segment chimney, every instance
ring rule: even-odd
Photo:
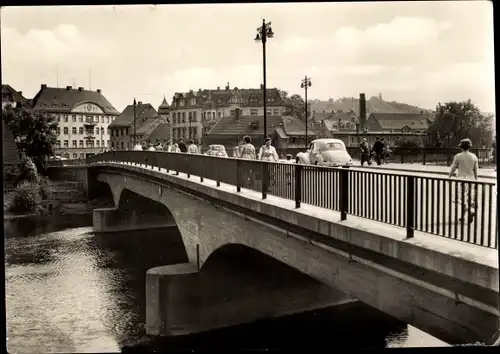
[[[142,105],[143,104],[142,101],[138,101],[137,103],[138,105]]]
[[[78,91],[81,91],[79,92],[83,91],[84,88],[82,87],[78,87]]]
[[[360,93],[359,98],[359,114],[360,118],[359,119],[360,129],[363,130],[365,125],[366,117],[366,102],[365,95],[364,93]]]
[[[221,90],[220,89],[220,86],[217,86],[217,91]]]
[[[18,91],[18,94],[22,96],[22,91]]]
[[[101,89],[97,89],[97,93],[101,94]]]
[[[47,85],[45,84],[41,84],[41,89],[43,89],[47,88]]]
[[[201,92],[202,91],[200,87],[198,90],[198,92]]]
[[[66,86],[66,90],[71,90],[72,88],[72,86]]]

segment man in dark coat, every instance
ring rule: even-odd
[[[179,142],[178,146],[181,153],[186,153],[187,151],[187,147],[182,138]]]
[[[382,141],[381,142],[377,136],[376,139],[376,140],[373,146],[372,150],[375,154],[375,159],[377,163],[377,165],[381,165],[381,161],[384,149],[384,145]]]

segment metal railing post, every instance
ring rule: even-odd
[[[406,238],[414,238],[415,218],[415,176],[407,176],[406,179],[407,183],[406,194]]]
[[[219,160],[217,159],[215,159],[215,165],[216,181],[216,186],[219,187],[220,187],[219,169]]]
[[[349,204],[349,171],[344,168],[340,170],[340,203],[341,221],[343,221],[347,219],[347,215]]]
[[[241,167],[240,165],[241,161],[240,159],[236,159],[236,184],[237,192],[241,192],[241,175],[240,177],[241,172],[241,170],[240,172]]]
[[[262,161],[261,163],[262,183],[262,199],[266,199],[267,198],[267,194],[269,181],[269,163],[267,162]]]
[[[301,197],[302,187],[302,165],[296,163],[295,168],[295,206],[296,208],[300,208],[302,195]]]

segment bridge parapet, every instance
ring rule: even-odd
[[[199,177],[201,181],[208,179],[215,180],[218,187],[221,182],[234,185],[239,193],[242,188],[261,192],[263,200],[272,195],[295,201],[296,208],[300,208],[302,203],[308,204],[336,211],[341,213],[341,220],[346,220],[348,214],[405,228],[407,238],[414,238],[415,230],[478,245],[498,249],[498,221],[495,201],[497,190],[494,182],[464,180],[372,171],[259,161],[176,153],[141,151],[113,151],[88,158],[87,163],[106,162],[120,162],[144,165]]]

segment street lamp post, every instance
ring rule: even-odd
[[[306,135],[305,140],[305,147],[307,151],[308,145],[308,100],[307,95],[308,87],[311,87],[311,78],[306,77],[302,80],[301,87],[305,89],[305,131]]]
[[[133,106],[133,118],[134,130],[134,134],[133,143],[134,143],[133,147],[134,149],[137,144],[136,139],[136,108],[137,102],[136,104],[136,100],[134,97]]]
[[[267,38],[273,38],[274,34],[271,27],[271,22],[266,23],[264,18],[261,27],[257,28],[257,34],[254,41],[261,41],[263,46],[263,96],[264,118],[264,140],[267,136],[267,110],[266,73],[266,46]]]

